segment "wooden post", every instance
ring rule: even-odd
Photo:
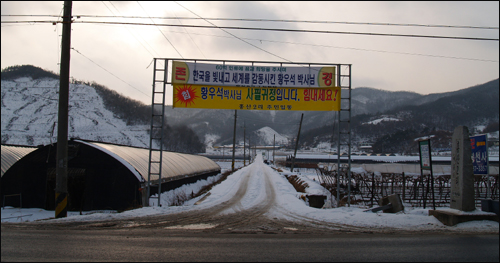
[[[403,186],[402,193],[402,201],[404,204],[405,197],[406,181],[405,175],[403,171],[402,176],[402,186],[403,184],[402,188]]]
[[[67,209],[68,193],[67,189],[68,171],[68,126],[69,92],[70,68],[71,31],[72,1],[64,1],[64,7],[63,24],[61,48],[60,79],[58,118],[58,134],[56,172],[55,203],[55,218],[67,217]]]
[[[373,207],[374,193],[375,182],[374,177],[374,172],[372,172],[372,182],[371,197],[371,207]]]

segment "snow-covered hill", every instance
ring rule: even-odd
[[[400,119],[390,117],[386,116],[382,116],[382,118],[377,118],[379,119],[373,120],[362,124],[369,124],[376,125],[382,122],[387,121],[400,121]]]
[[[274,135],[276,135],[275,139],[275,143],[278,145],[284,145],[288,144],[288,138],[278,133],[274,130],[271,128],[266,126],[254,132],[266,145],[273,145],[274,137]]]
[[[50,78],[34,79],[27,77],[17,78],[17,79],[1,81],[1,136],[2,144],[31,145],[48,144],[57,141],[58,100],[59,80]],[[141,147],[149,147],[149,140],[148,125],[127,126],[125,122],[104,107],[103,101],[94,88],[83,84],[70,84],[69,101],[69,118],[68,137]]]

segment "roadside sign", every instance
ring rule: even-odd
[[[419,141],[419,145],[420,161],[421,169],[426,170],[431,170],[431,159],[430,144],[430,140],[421,140],[423,141]]]
[[[423,199],[423,203],[424,209],[426,206],[426,198],[429,191],[429,185],[431,186],[431,190],[433,203],[433,209],[435,210],[435,206],[434,183],[434,179],[432,165],[431,151],[431,147],[430,138],[428,139],[419,141],[420,164],[421,166],[422,193],[424,194]],[[427,190],[424,190],[424,177],[423,170],[430,170],[430,183],[427,179]]]
[[[487,138],[487,134],[483,135],[474,136],[470,137],[471,145],[472,158],[473,168],[474,174],[481,175],[488,175],[488,161]]]

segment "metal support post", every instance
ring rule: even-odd
[[[275,135],[274,133],[273,140],[273,166],[275,163]]]
[[[167,77],[167,71],[168,65],[166,60],[164,60],[164,68],[158,68],[156,63],[160,61],[155,58],[153,63],[154,63],[153,85],[152,90],[152,106],[151,104],[152,111],[151,115],[150,138],[149,158],[148,169],[148,177],[146,198],[146,202],[145,206],[149,206],[149,198],[158,198],[157,206],[161,206],[161,194],[162,172],[163,142],[163,137],[165,122],[164,114],[165,108],[165,101],[166,85],[165,80]],[[158,177],[157,181],[158,185],[158,197],[150,197],[151,193],[150,189],[151,185],[151,175]],[[154,145],[156,141],[157,145]]]
[[[245,122],[244,124],[244,137],[243,135],[244,139],[244,152],[243,156],[244,166],[246,166],[246,131]]]
[[[236,131],[237,115],[237,110],[235,110],[234,123],[233,141],[233,146],[232,163],[232,170],[234,173],[235,167],[234,169],[235,159],[235,147]]]
[[[294,155],[292,161],[291,168],[291,172],[293,172],[295,160],[296,158],[296,156],[298,145],[299,140],[300,136],[301,127],[303,118],[303,114],[302,112],[300,123],[297,137],[296,142],[294,153]]]

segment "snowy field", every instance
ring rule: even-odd
[[[390,228],[398,230],[420,231],[447,230],[454,232],[463,232],[490,233],[499,231],[499,223],[492,221],[475,221],[463,223],[450,227],[444,225],[434,217],[428,215],[428,209],[410,207],[406,206],[404,211],[397,214],[362,212],[368,208],[357,206],[319,209],[310,207],[300,197],[302,193],[297,193],[293,187],[284,176],[284,174],[292,174],[288,171],[276,172],[262,162],[262,158],[259,154],[255,162],[239,170],[217,185],[210,191],[211,195],[198,205],[194,204],[204,196],[202,196],[189,200],[178,206],[169,206],[165,205],[181,193],[188,194],[195,193],[205,185],[217,179],[220,175],[185,186],[162,194],[162,207],[155,206],[136,209],[118,213],[114,211],[93,211],[83,212],[83,216],[78,212],[68,212],[68,218],[54,219],[54,212],[36,208],[26,209],[7,207],[1,210],[2,222],[30,222],[44,219],[48,222],[63,221],[86,221],[122,219],[152,215],[171,214],[186,211],[195,211],[201,209],[206,209],[231,199],[235,192],[243,181],[241,176],[246,170],[256,174],[255,179],[250,181],[248,189],[245,195],[251,197],[242,199],[242,207],[251,207],[266,197],[265,191],[252,185],[262,185],[257,180],[264,180],[262,176],[256,176],[263,171],[268,174],[271,182],[276,192],[276,204],[280,209],[271,209],[266,216],[291,220],[290,214],[300,215],[318,222],[331,223],[373,228]],[[328,196],[327,205],[336,202],[314,179],[315,175],[304,170],[300,170],[300,177],[310,186],[307,190],[308,194],[324,194]],[[218,162],[223,172],[231,169],[231,162]],[[234,164],[236,168],[243,166],[243,162],[238,161]],[[479,210],[470,213],[477,214],[486,213]],[[450,208],[437,208],[445,210]],[[157,199],[149,199],[153,202]]]

